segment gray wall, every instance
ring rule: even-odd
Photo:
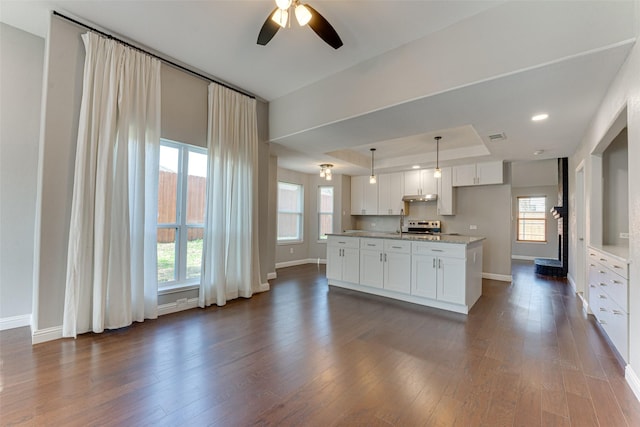
[[[44,117],[40,145],[36,227],[36,239],[34,274],[35,285],[34,296],[33,328],[35,331],[61,326],[66,275],[66,261],[78,120],[82,93],[83,66],[85,53],[80,35],[86,31],[58,18],[52,17],[45,53]],[[186,125],[179,120],[172,122],[164,114],[163,137],[198,145],[206,145],[206,122],[200,109],[204,107],[206,119],[206,82],[200,81],[189,75],[179,76],[174,68],[164,66],[162,71],[163,85],[163,108],[178,114],[186,111]],[[262,194],[268,194],[269,182],[262,178],[269,175],[269,156],[266,142],[268,131],[268,106],[264,103],[258,103],[258,121],[260,146],[259,153],[259,194],[257,202],[261,208],[270,203]],[[264,283],[269,268],[269,253],[263,253],[264,248],[273,247],[274,243],[260,241],[261,276]],[[198,293],[190,292],[165,295],[159,298],[159,304],[169,303],[184,297],[193,298]],[[259,226],[269,230],[264,219],[259,217]],[[259,232],[259,239],[269,239],[268,233]],[[198,91],[199,87],[203,88],[203,94]]]
[[[282,168],[277,168],[277,180],[304,186],[303,187],[304,200],[303,209],[303,238],[302,242],[280,244],[276,242],[275,248],[276,255],[275,260],[276,264],[286,262],[302,260],[309,258],[308,252],[310,236],[308,230],[309,216],[313,214],[310,209],[309,176],[310,175]],[[276,187],[275,196],[277,201],[277,185]],[[276,215],[277,213],[277,203],[276,205]]]
[[[31,315],[32,309],[34,232],[38,154],[44,49],[45,40],[0,22],[0,248],[0,320],[11,317]]]
[[[541,187],[512,187],[513,208],[512,247],[512,257],[529,259],[537,257],[558,258],[558,221],[553,217],[549,211],[551,207],[557,205],[558,199],[558,186],[543,186]],[[521,242],[517,241],[517,228],[518,196],[546,196],[546,219],[547,223],[546,234],[546,243],[541,243]]]

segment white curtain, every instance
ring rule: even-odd
[[[207,206],[199,305],[203,307],[213,304],[221,306],[228,300],[240,297],[248,297],[261,290],[258,248],[258,221],[257,212],[258,180],[258,144],[256,110],[256,100],[212,82],[209,86],[208,156]]]
[[[160,126],[160,61],[116,42],[88,32],[82,36],[86,51],[82,99],[77,143],[69,241],[63,329],[63,337],[74,337],[79,333],[124,327],[136,321],[157,317],[156,250],[157,184]]]

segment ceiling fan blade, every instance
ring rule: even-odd
[[[261,45],[265,45],[272,39],[279,29],[281,27],[276,23],[271,18],[275,12],[278,8],[276,7],[268,16],[261,29],[258,36],[257,44]]]
[[[340,48],[343,44],[343,43],[336,31],[326,19],[312,7],[307,4],[303,4],[308,8],[312,15],[312,16],[308,24],[315,33],[325,42],[335,49]]]

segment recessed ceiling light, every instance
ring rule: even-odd
[[[533,121],[541,121],[546,119],[550,116],[546,113],[543,113],[535,115],[530,119]]]
[[[543,150],[535,150],[533,154],[537,156],[543,153],[545,151]]]
[[[413,165],[412,168],[414,169],[418,169],[421,167],[418,165]]]

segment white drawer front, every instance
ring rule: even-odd
[[[444,257],[465,258],[466,254],[466,246],[457,244],[439,243],[413,242],[412,245],[412,253],[418,255],[430,255],[439,257],[444,256]]]
[[[607,276],[606,286],[605,287],[608,294],[625,312],[628,312],[628,284],[627,280],[614,274],[609,273]],[[599,285],[602,287],[602,284]]]
[[[374,250],[382,252],[384,248],[384,240],[382,239],[363,238],[361,239],[360,240],[360,249],[370,250]]]
[[[393,252],[394,253],[407,253],[407,254],[411,253],[411,242],[407,241],[389,240],[384,240],[384,251],[389,253]]]
[[[625,361],[628,361],[628,314],[622,310],[619,306],[611,301],[609,301],[599,309],[602,315],[598,320],[616,348]]]
[[[360,244],[360,239],[352,237],[332,236],[328,236],[328,245],[336,246],[346,248],[359,248]]]

